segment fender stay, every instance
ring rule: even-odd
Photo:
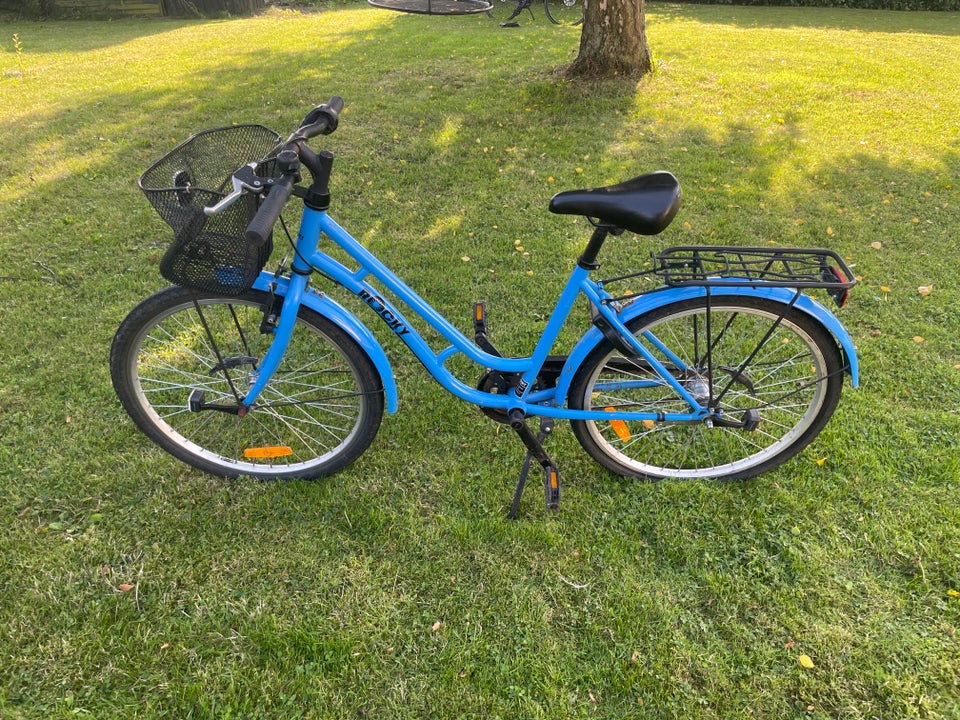
[[[852,385],[857,388],[859,384],[859,367],[855,348],[851,336],[829,309],[811,297],[802,294],[792,306],[817,320],[834,336],[842,350]],[[625,322],[659,307],[679,301],[706,296],[706,289],[701,286],[688,286],[653,292],[638,298],[622,310],[620,317]],[[566,406],[568,393],[574,374],[588,354],[605,338],[597,328],[591,328],[574,347],[567,359],[557,383],[555,401],[558,406]],[[710,289],[713,296],[749,296],[767,299],[787,305],[791,304],[796,293],[791,288],[773,287],[731,287],[715,286]]]
[[[303,295],[303,305],[333,322],[350,336],[371,358],[380,376],[385,395],[387,409],[390,414],[396,413],[398,406],[398,393],[391,364],[381,346],[369,329],[350,312],[330,298],[308,289]],[[254,284],[254,289],[268,292],[270,284],[276,282],[278,295],[285,296],[288,279],[281,277],[275,277],[273,273],[262,271]]]

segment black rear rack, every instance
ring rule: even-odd
[[[604,285],[644,276],[654,276],[670,287],[690,286],[713,287],[784,287],[798,289],[825,289],[840,306],[845,302],[848,290],[856,284],[852,271],[835,251],[823,249],[773,248],[711,246],[677,246],[652,254],[652,268],[604,281]]]

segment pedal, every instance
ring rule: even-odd
[[[475,335],[481,335],[486,336],[488,333],[488,329],[486,315],[486,303],[482,301],[474,304],[473,308],[474,312],[474,331]]]
[[[551,464],[550,466],[544,468],[545,473],[544,482],[545,500],[547,509],[553,511],[558,511],[560,504],[560,480],[558,468]]]
[[[488,335],[488,328],[486,314],[486,306],[485,302],[479,302],[474,304],[473,313],[473,318],[475,338],[475,344],[489,354],[498,357],[502,357],[501,353],[496,349],[490,341]]]

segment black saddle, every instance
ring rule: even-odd
[[[552,213],[581,215],[596,219],[601,224],[609,225],[643,235],[654,235],[665,229],[673,219],[681,204],[681,194],[680,183],[672,173],[658,170],[615,185],[598,188],[560,192],[551,199],[549,208]]]

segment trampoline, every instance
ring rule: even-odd
[[[379,8],[402,12],[432,15],[462,15],[486,12],[492,8],[492,4],[486,0],[368,0],[369,4]]]

